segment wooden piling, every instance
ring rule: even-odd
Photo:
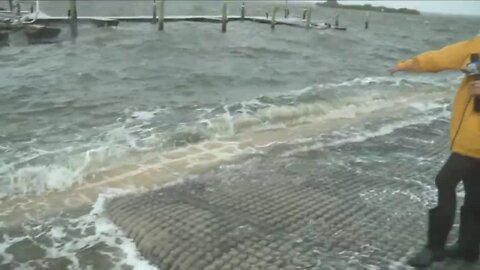
[[[12,14],[14,9],[13,3],[13,0],[8,0],[9,2],[9,9]]]
[[[17,1],[16,4],[16,15],[19,16],[21,15],[21,5],[19,1]]]
[[[370,12],[367,12],[366,14],[365,25],[365,29],[369,29],[369,24]]]
[[[335,27],[338,27],[339,25],[339,17],[338,13],[335,17],[335,24],[334,22]]]
[[[276,14],[278,10],[278,7],[275,7],[273,10],[272,14],[271,23],[271,30],[273,31],[275,30],[276,20]]]
[[[77,15],[77,11],[76,0],[70,0],[70,8],[69,12],[70,20],[70,25],[71,35],[73,39],[77,38],[78,34],[78,28]]]
[[[225,33],[227,30],[227,21],[228,23],[227,14],[227,4],[225,1],[223,5],[222,16],[222,33]]]
[[[242,3],[241,8],[241,21],[244,21],[245,17],[246,11],[245,3]]]
[[[307,30],[311,28],[311,20],[312,8],[309,8],[307,13],[306,24],[306,28]]]
[[[289,17],[290,11],[288,7],[288,0],[285,0],[284,16],[285,19]]]
[[[303,10],[302,19],[305,20],[306,20],[306,18],[308,10],[306,9]]]
[[[9,44],[9,32],[7,31],[0,31],[0,47],[4,46],[8,46]]]
[[[156,0],[153,0],[152,5],[152,22],[153,24],[157,23],[157,5]]]
[[[163,31],[164,29],[164,14],[165,0],[160,0],[160,2],[158,6],[159,10],[158,15],[159,15],[158,22],[158,29],[159,31]]]

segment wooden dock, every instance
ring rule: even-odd
[[[90,16],[78,16],[77,21],[80,23],[92,23],[99,26],[118,26],[120,22],[143,23],[151,23],[155,21],[152,16],[114,16],[110,17]],[[164,22],[178,22],[182,21],[191,22],[222,23],[223,20],[221,15],[214,15],[210,16],[164,16]],[[257,16],[227,16],[227,22],[240,21],[248,21],[265,24],[271,24],[273,19]],[[300,18],[293,17],[288,19],[278,18],[274,21],[276,25],[282,25],[300,28],[306,28],[306,21]],[[66,16],[39,16],[34,22],[40,24],[61,23],[70,24],[70,18]],[[315,29],[324,30],[328,29],[341,30],[346,30],[343,28],[335,27],[325,23],[311,22],[310,26]]]
[[[298,28],[322,30],[347,30],[338,26],[338,15],[334,25],[328,23],[312,21],[312,8],[304,9],[302,18],[293,16],[289,17],[290,12],[285,8],[285,18],[277,18],[277,11],[281,8],[277,7],[273,7],[273,11],[270,15],[267,11],[264,16],[246,16],[245,4],[242,5],[240,14],[236,16],[228,15],[227,2],[224,3],[221,14],[209,16],[194,16],[190,15],[182,16],[164,16],[165,10],[165,0],[152,0],[153,4],[152,15],[142,16],[78,16],[76,0],[69,0],[70,4],[70,8],[66,12],[67,16],[50,16],[40,11],[39,1],[37,0],[35,10],[32,5],[30,12],[24,12],[19,6],[15,13],[14,10],[0,12],[0,31],[15,31],[24,29],[26,35],[30,38],[36,38],[43,35],[50,40],[54,34],[58,36],[61,30],[58,24],[65,24],[69,25],[72,38],[75,39],[78,35],[78,24],[83,24],[87,23],[96,25],[98,27],[117,27],[121,22],[138,23],[148,23],[157,24],[159,32],[164,30],[164,23],[173,22],[182,22],[217,23],[221,24],[221,32],[227,32],[227,26],[228,22],[241,21],[247,21],[270,25],[271,30],[274,31],[277,25],[281,25]],[[8,39],[8,35],[5,36],[1,39]]]

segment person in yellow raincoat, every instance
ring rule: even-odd
[[[393,73],[399,71],[422,72],[438,72],[446,70],[465,70],[470,66],[470,74],[466,74],[458,89],[453,103],[450,129],[451,147],[451,154],[437,176],[435,181],[438,191],[438,205],[428,211],[428,224],[427,243],[423,249],[408,261],[411,266],[418,267],[427,267],[435,261],[443,261],[446,257],[462,259],[471,262],[477,261],[479,257],[480,229],[480,112],[475,106],[480,100],[480,81],[476,81],[479,75],[473,75],[472,68],[479,68],[478,56],[480,52],[480,35],[471,39],[449,45],[441,49],[424,52],[410,59],[402,61],[388,70]],[[456,244],[445,248],[446,241],[454,222],[456,207],[456,187],[462,180],[465,192],[464,204],[461,209],[459,235]]]

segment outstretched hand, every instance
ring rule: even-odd
[[[387,69],[388,72],[392,74],[397,73],[395,72],[401,71],[401,68],[397,65],[395,66],[393,66]]]
[[[387,71],[391,73],[392,74],[401,71],[413,71],[415,68],[415,63],[414,61],[410,59],[399,63],[398,64],[387,69]]]

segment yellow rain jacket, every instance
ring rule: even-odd
[[[473,106],[474,102],[470,92],[470,85],[473,80],[471,76],[465,76],[458,89],[452,109],[452,116],[450,129],[451,147],[453,152],[467,156],[476,158],[480,158],[480,113],[474,111]],[[480,54],[480,36],[477,36],[472,39],[456,43],[445,47],[439,50],[428,51],[417,56],[411,59],[399,62],[399,66],[406,65],[413,65],[414,71],[421,72],[437,72],[451,69],[460,70],[465,68],[470,61],[470,55],[474,53]]]

